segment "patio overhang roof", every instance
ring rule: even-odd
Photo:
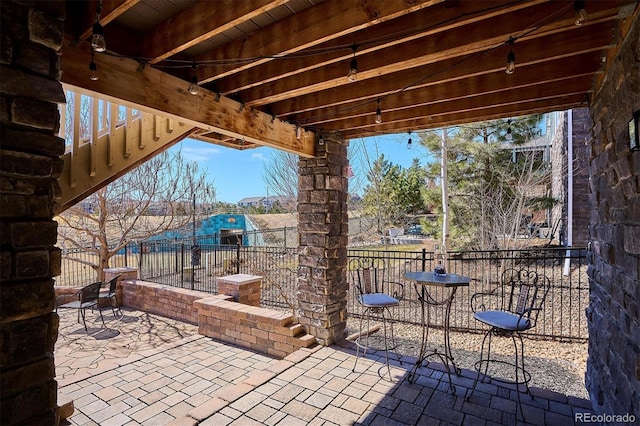
[[[103,27],[108,51],[94,54],[100,80],[89,80],[90,41],[99,3],[68,1],[62,80],[77,87],[177,117],[202,129],[195,137],[214,143],[241,148],[265,145],[312,157],[317,136],[336,131],[346,139],[412,131],[585,106],[602,83],[603,72],[614,57],[638,11],[637,0],[584,1],[588,19],[576,26],[576,1],[468,1],[436,0],[347,2],[330,0],[278,0],[198,2],[191,0],[104,0],[98,19]],[[515,54],[515,73],[505,74],[508,53]],[[195,96],[187,88],[195,75],[201,89]],[[355,58],[358,67],[355,82],[346,78]],[[375,112],[379,107],[383,121],[376,123]]]

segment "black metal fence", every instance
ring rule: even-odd
[[[588,335],[585,311],[589,298],[589,290],[585,249],[539,248],[540,249],[489,251],[459,252],[450,253],[447,268],[449,272],[471,277],[470,287],[461,287],[457,291],[452,308],[450,322],[452,330],[481,332],[481,326],[474,320],[469,301],[473,293],[491,291],[497,286],[499,278],[506,268],[526,268],[547,276],[550,280],[552,285],[536,327],[529,331],[528,335],[561,340],[586,341]],[[392,314],[402,323],[420,323],[420,305],[416,285],[401,278],[405,272],[431,270],[435,267],[434,253],[423,250],[418,252],[385,251],[375,250],[349,250],[349,258],[383,258],[389,270],[388,280],[404,282],[404,298]],[[350,285],[348,312],[353,315],[361,311],[358,305],[354,286]],[[430,325],[437,327],[443,326],[443,309],[431,308]],[[428,289],[434,298],[441,300],[451,291],[445,288],[435,287]]]
[[[470,310],[469,299],[474,292],[493,290],[503,269],[527,267],[550,278],[552,286],[537,325],[529,334],[540,337],[564,340],[585,341],[588,336],[585,313],[589,296],[589,290],[584,249],[541,248],[537,249],[494,251],[450,252],[446,271],[471,277],[470,287],[458,289],[451,313],[451,328],[462,331],[481,331]],[[298,262],[297,247],[278,246],[274,247],[209,244],[200,244],[200,257],[197,265],[192,265],[191,242],[171,240],[141,243],[124,251],[117,266],[138,266],[140,279],[168,285],[217,294],[217,277],[238,273],[263,276],[262,305],[295,313]],[[405,296],[399,307],[395,308],[394,317],[400,322],[418,324],[420,320],[420,306],[415,285],[403,279],[403,274],[410,271],[433,270],[435,253],[424,250],[412,251],[365,249],[349,249],[348,258],[382,258],[388,266],[389,279],[404,283]],[[354,286],[350,283],[347,308],[350,315],[358,316],[361,311],[356,299]],[[442,310],[432,309],[430,318],[432,326],[443,326]],[[447,289],[438,288],[433,291],[435,298],[442,298]],[[94,272],[93,277],[84,281],[89,283],[96,277]]]
[[[193,265],[191,245],[179,242],[164,241],[140,244],[140,261],[138,266],[140,279],[151,281],[162,284],[217,294],[217,277],[240,273],[263,276],[261,305],[294,310],[296,302],[295,298],[297,271],[297,248],[230,245],[208,244],[199,245],[200,257],[197,265]]]
[[[98,276],[97,272],[91,265],[98,265],[98,257],[92,250],[79,248],[61,249],[62,260],[61,263],[61,273],[56,279],[56,285],[61,286],[82,286],[98,281]],[[139,250],[138,245],[134,244],[129,244],[110,259],[110,267],[114,268],[123,267],[137,267],[139,260],[138,254]]]

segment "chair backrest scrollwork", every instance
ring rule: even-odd
[[[348,263],[348,274],[350,283],[354,286],[360,294],[382,293],[385,292],[385,274],[387,273],[384,259],[374,258],[352,258]]]
[[[503,304],[502,309],[526,317],[531,322],[531,326],[534,326],[541,311],[550,288],[550,280],[546,276],[535,271],[524,269],[506,269],[502,275],[502,288],[503,296],[502,300]]]

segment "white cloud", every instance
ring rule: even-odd
[[[265,155],[261,153],[257,152],[258,153],[252,153],[251,155],[251,159],[252,159],[260,161],[268,161],[267,157],[265,157]]]
[[[183,146],[181,150],[182,155],[187,161],[191,161],[202,162],[209,160],[216,156],[220,155],[223,151],[219,148],[215,147],[185,147]]]

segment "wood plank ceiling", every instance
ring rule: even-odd
[[[103,1],[67,1],[66,41],[63,50],[63,80],[83,88],[188,119],[203,129],[200,138],[240,149],[265,144],[310,156],[318,136],[336,131],[348,139],[381,134],[405,132],[584,106],[598,87],[603,72],[639,11],[637,0],[544,1],[362,0],[107,0]],[[108,51],[94,54],[101,83],[88,80],[89,44],[98,9]],[[576,5],[583,3],[588,17],[582,25],[576,25]],[[509,51],[515,55],[515,72],[508,74],[504,71]],[[201,90],[193,96],[186,89],[195,74]],[[346,77],[354,59],[358,63],[355,82]],[[379,107],[382,121],[377,124],[375,112]]]

